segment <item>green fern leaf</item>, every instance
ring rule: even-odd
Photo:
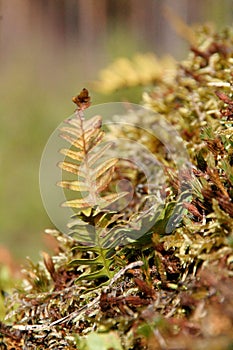
[[[115,251],[113,250],[112,249],[111,253],[109,249],[104,249],[100,247],[87,247],[79,246],[79,247],[74,248],[79,250],[80,251],[90,251],[95,252],[96,256],[95,258],[89,259],[85,259],[83,258],[79,259],[75,259],[70,262],[70,266],[89,266],[89,268],[83,273],[78,277],[77,281],[82,280],[88,280],[86,281],[96,280],[103,277],[107,278],[109,280],[113,277],[114,273],[114,271],[110,271],[110,266],[113,264],[114,260]]]

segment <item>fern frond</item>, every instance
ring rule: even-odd
[[[112,147],[112,142],[102,142],[104,133],[101,128],[101,120],[99,116],[86,120],[77,112],[75,118],[68,121],[69,126],[63,127],[61,136],[71,144],[71,149],[62,149],[61,153],[67,157],[59,165],[61,169],[71,174],[75,178],[63,180],[57,184],[66,190],[74,192],[76,196],[66,200],[61,206],[73,208],[75,212],[69,224],[70,234],[78,243],[76,250],[85,252],[84,257],[72,260],[71,265],[84,266],[84,271],[79,279],[85,279],[89,281],[104,277],[108,280],[112,275],[111,267],[116,253],[116,247],[121,248],[126,245],[139,241],[144,243],[153,232],[164,234],[170,233],[180,223],[182,215],[187,210],[182,207],[182,202],[178,208],[175,202],[159,205],[155,195],[149,194],[142,205],[129,215],[121,212],[121,207],[126,208],[124,203],[127,192],[113,193],[108,190],[110,182],[114,188],[115,167],[118,161],[116,157],[107,157],[106,153]],[[85,254],[89,254],[90,251],[95,255],[87,258]]]
[[[111,254],[109,254],[109,249],[104,249],[100,247],[93,247],[92,246],[91,251],[96,253],[96,257],[92,258],[93,259],[87,258],[75,259],[70,262],[70,266],[87,266],[88,268],[78,277],[77,281],[82,280],[90,281],[92,280],[96,280],[103,277],[108,280],[110,280],[114,275],[114,271],[110,271],[110,268],[114,261],[113,256],[114,258],[115,252],[115,251]],[[76,247],[80,250],[85,251],[90,251],[90,247]]]
[[[60,136],[71,144],[71,149],[62,148],[59,152],[65,156],[65,160],[57,165],[64,171],[72,175],[72,179],[65,179],[56,184],[68,191],[75,193],[75,198],[67,199],[61,206],[73,208],[75,212],[68,226],[71,230],[70,234],[77,240],[78,244],[75,250],[86,252],[86,254],[91,251],[95,255],[88,259],[85,257],[73,260],[70,265],[81,266],[86,266],[83,273],[78,279],[93,280],[104,277],[108,280],[113,276],[113,271],[109,271],[114,259],[115,250],[108,246],[104,249],[103,245],[106,238],[106,232],[109,231],[108,226],[116,222],[121,215],[110,208],[118,201],[125,196],[128,192],[120,192],[110,193],[107,189],[113,177],[115,167],[118,161],[114,156],[110,158],[106,156],[107,152],[112,146],[112,142],[102,143],[104,133],[101,127],[102,124],[101,117],[96,116],[88,120],[84,120],[83,116],[78,109],[74,118],[67,121],[68,126],[62,127]]]
[[[81,161],[82,159],[82,155],[81,153],[77,151],[73,151],[69,149],[61,149],[60,152],[61,154],[65,155],[65,156],[77,161]]]
[[[88,120],[83,120],[83,116],[77,110],[74,118],[66,121],[69,126],[65,126],[61,128],[61,137],[70,143],[72,149],[61,149],[61,153],[66,156],[65,161],[59,163],[58,166],[63,170],[71,174],[75,175],[75,179],[61,181],[57,185],[65,189],[77,192],[77,198],[70,200],[68,200],[61,206],[74,208],[78,211],[81,211],[85,208],[102,207],[107,205],[102,203],[110,204],[122,196],[115,194],[111,197],[107,196],[104,197],[100,195],[107,187],[111,181],[115,166],[118,160],[117,158],[106,159],[100,163],[107,150],[111,147],[112,143],[108,143],[98,147],[98,149],[95,148],[103,139],[104,133],[101,128],[102,121],[100,116],[95,116]]]

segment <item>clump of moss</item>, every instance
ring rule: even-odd
[[[3,336],[2,344],[20,349],[26,348],[77,349],[94,349],[97,344],[104,349],[194,349],[230,349],[233,344],[233,290],[232,286],[233,246],[233,100],[232,84],[233,62],[233,32],[230,28],[218,33],[204,26],[197,34],[197,45],[191,48],[188,58],[179,64],[169,79],[160,77],[150,92],[144,93],[144,103],[164,118],[177,129],[182,138],[189,155],[192,166],[192,174],[186,174],[186,179],[192,191],[192,200],[183,203],[183,219],[180,225],[167,234],[162,231],[163,221],[167,220],[168,210],[165,210],[151,230],[137,241],[129,243],[111,255],[111,269],[113,276],[107,286],[102,283],[78,278],[85,272],[92,271],[89,263],[88,267],[83,264],[71,264],[72,261],[92,260],[96,258],[95,251],[84,249],[78,250],[76,239],[54,231],[49,231],[58,241],[57,253],[51,257],[45,253],[38,264],[30,264],[25,270],[21,289],[17,289],[7,300],[7,324],[1,324],[0,330]],[[178,198],[181,185],[178,172],[172,161],[166,160],[165,165],[168,181],[166,208]],[[149,149],[162,160],[165,151],[161,144],[147,139]],[[133,178],[136,186],[142,182],[137,173]],[[149,120],[147,126],[153,127],[154,120]],[[135,207],[131,208],[132,213],[140,203],[136,202]]]

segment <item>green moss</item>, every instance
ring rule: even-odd
[[[25,269],[24,288],[16,291],[7,299],[7,325],[1,325],[5,343],[9,344],[16,337],[27,347],[38,345],[56,349],[93,349],[93,342],[100,344],[108,340],[108,349],[163,349],[167,348],[194,349],[228,349],[232,346],[233,314],[232,270],[233,252],[232,248],[233,234],[233,164],[232,157],[233,135],[233,101],[232,97],[233,31],[229,28],[217,33],[205,26],[196,33],[196,45],[192,47],[186,60],[178,64],[171,74],[157,77],[156,85],[143,95],[144,105],[156,112],[155,116],[145,120],[146,129],[152,129],[158,118],[163,118],[177,129],[188,152],[192,171],[182,173],[182,182],[175,162],[167,156],[165,148],[162,143],[147,135],[139,135],[138,131],[126,129],[118,131],[121,135],[128,134],[132,140],[143,139],[146,146],[161,162],[166,170],[167,188],[164,206],[151,210],[143,210],[148,193],[142,193],[125,212],[113,219],[96,212],[97,204],[88,214],[82,213],[80,219],[97,227],[103,218],[109,220],[110,226],[121,225],[122,235],[135,233],[129,223],[136,222],[145,227],[148,221],[153,223],[138,240],[126,240],[123,247],[118,247],[112,252],[112,246],[106,246],[104,254],[111,262],[109,280],[97,281],[84,276],[98,272],[96,248],[91,246],[80,247],[80,240],[54,231],[49,231],[58,241],[58,253],[51,257],[45,254],[37,266],[32,264]],[[124,174],[128,174],[135,187],[143,182],[142,175],[123,161],[119,164]],[[171,230],[166,230],[170,218],[174,219],[174,206],[177,216],[183,217],[180,224],[171,226]],[[119,174],[115,172],[111,180],[117,181]],[[14,310],[14,303],[20,305]],[[107,132],[111,135],[111,127]]]

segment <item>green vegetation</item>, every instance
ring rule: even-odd
[[[232,95],[233,32],[230,28],[218,33],[204,26],[197,33],[196,42],[185,61],[179,63],[172,73],[164,68],[164,73],[150,83],[156,84],[143,94],[144,105],[156,112],[140,116],[147,131],[158,125],[158,120],[164,119],[176,129],[189,156],[190,168],[177,167],[178,159],[171,159],[167,149],[161,141],[134,128],[102,130],[101,117],[97,116],[84,120],[85,113],[79,105],[75,118],[67,121],[67,127],[63,128],[62,135],[71,144],[71,148],[61,150],[66,158],[60,165],[64,173],[62,181],[58,185],[66,189],[67,201],[62,205],[74,208],[75,214],[69,223],[71,235],[65,235],[55,230],[46,231],[57,240],[58,247],[53,256],[43,253],[40,261],[35,264],[29,261],[25,269],[21,287],[14,291],[6,300],[6,321],[0,325],[4,346],[16,348],[106,350],[180,349],[184,350],[231,349],[233,345],[233,291],[232,287],[233,241],[233,103]],[[167,183],[166,188],[159,188],[164,200],[163,206],[153,202],[155,193],[148,188],[142,173],[128,162],[116,158],[106,159],[106,150],[111,148],[111,142],[106,143],[114,132],[144,144],[163,165]],[[114,190],[122,174],[136,187],[146,185],[139,195],[136,191],[126,210],[120,206],[129,193],[127,187],[119,191]],[[125,86],[131,86],[127,82],[127,71],[124,70]],[[147,166],[153,179],[153,167]],[[136,112],[133,118],[138,119]]]

